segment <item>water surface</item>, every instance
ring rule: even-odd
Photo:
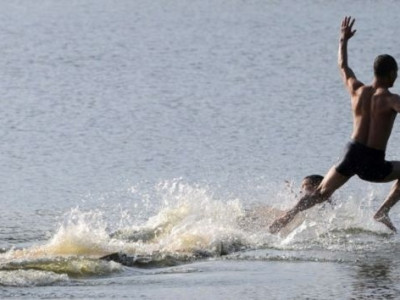
[[[260,207],[286,209],[294,203],[302,177],[312,173],[324,174],[339,157],[351,131],[351,116],[349,98],[342,84],[336,64],[339,24],[344,15],[355,15],[357,34],[349,43],[350,64],[361,81],[368,83],[372,78],[372,61],[377,54],[388,53],[400,58],[398,2],[394,1],[283,1],[107,1],[18,1],[0,1],[1,12],[0,85],[2,107],[0,114],[0,184],[2,216],[0,220],[0,294],[2,298],[11,297],[33,299],[57,298],[228,299],[320,299],[397,298],[399,294],[399,261],[395,253],[400,246],[398,238],[371,218],[388,192],[391,184],[368,184],[355,178],[335,195],[335,206],[316,207],[304,215],[295,229],[279,236],[271,236],[266,229],[270,214],[249,218],[249,211],[261,212]],[[123,252],[142,264],[130,267],[97,259],[112,252]],[[398,159],[399,128],[396,124],[388,148],[387,159]],[[391,215],[395,224],[400,224],[397,206]]]

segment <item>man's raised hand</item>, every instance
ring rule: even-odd
[[[355,34],[356,30],[352,30],[352,25],[353,27],[355,21],[354,17],[353,20],[350,16],[344,18],[341,24],[341,39],[348,40]]]

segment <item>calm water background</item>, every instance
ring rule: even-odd
[[[2,108],[0,112],[0,190],[1,194],[0,245],[3,253],[14,247],[29,249],[57,238],[61,227],[86,213],[101,214],[101,223],[107,232],[140,225],[181,201],[201,203],[196,209],[206,211],[216,203],[225,204],[235,200],[243,209],[259,203],[286,209],[294,200],[284,183],[288,179],[296,190],[302,177],[311,173],[325,173],[339,157],[351,131],[350,100],[342,84],[337,67],[337,46],[340,21],[344,15],[355,15],[357,34],[349,43],[350,64],[363,82],[372,81],[372,61],[377,54],[389,53],[400,60],[400,4],[396,1],[222,1],[140,1],[44,1],[4,1],[0,3],[0,87]],[[16,271],[0,271],[0,297],[53,298],[229,299],[344,299],[368,297],[395,298],[400,296],[399,255],[400,241],[371,219],[391,185],[372,185],[355,178],[337,194],[338,208],[328,212],[329,228],[317,224],[318,234],[310,229],[288,240],[258,233],[245,251],[168,268],[143,269],[125,268],[116,272],[74,276],[57,272],[60,278],[31,270],[23,265]],[[400,159],[400,130],[396,124],[388,148],[387,159]],[[98,221],[84,219],[83,223],[90,230],[82,236],[89,239]],[[396,206],[392,212],[394,223],[400,225],[399,210]]]

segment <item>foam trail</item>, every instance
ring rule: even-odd
[[[171,184],[165,183],[159,188],[163,193],[163,205],[158,214],[149,218],[142,226],[134,226],[122,229],[114,235],[114,239],[123,239],[127,241],[124,250],[128,253],[135,254],[138,249],[153,252],[155,251],[167,253],[193,253],[194,251],[201,250],[216,253],[221,250],[221,245],[230,245],[238,241],[245,243],[243,233],[238,226],[237,220],[245,213],[238,200],[233,200],[224,202],[213,199],[206,189],[198,187],[192,187],[188,185],[172,182]]]
[[[117,224],[108,222],[109,217],[104,211],[98,210],[85,211],[78,208],[73,209],[67,214],[52,238],[47,243],[0,254],[0,267],[2,271],[37,270],[72,276],[92,276],[120,271],[119,265],[112,262],[99,261],[98,258],[117,252],[127,254],[133,266],[142,266],[162,267],[192,261],[199,258],[220,256],[244,250],[265,249],[295,250],[318,249],[325,251],[346,251],[370,249],[374,242],[387,243],[382,239],[388,231],[372,219],[371,204],[375,195],[368,193],[364,198],[351,195],[340,196],[335,206],[319,205],[301,214],[279,235],[268,234],[268,226],[281,210],[261,203],[244,208],[240,200],[216,197],[208,187],[187,184],[177,180],[168,182],[164,182],[156,188],[163,202],[157,213],[135,224],[133,211],[128,219],[134,222],[127,226],[125,222],[118,228]],[[292,193],[281,191],[277,194],[277,202],[291,197]],[[118,229],[110,233],[109,227]]]
[[[61,282],[66,282],[70,280],[66,274],[57,274],[53,272],[46,272],[34,270],[18,270],[16,271],[0,271],[0,286],[13,286],[17,287],[32,286],[45,286]]]

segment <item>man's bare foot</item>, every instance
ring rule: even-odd
[[[387,213],[379,212],[379,211],[374,215],[374,219],[379,222],[383,223],[385,225],[390,229],[396,233],[397,233],[397,230],[391,221]]]

